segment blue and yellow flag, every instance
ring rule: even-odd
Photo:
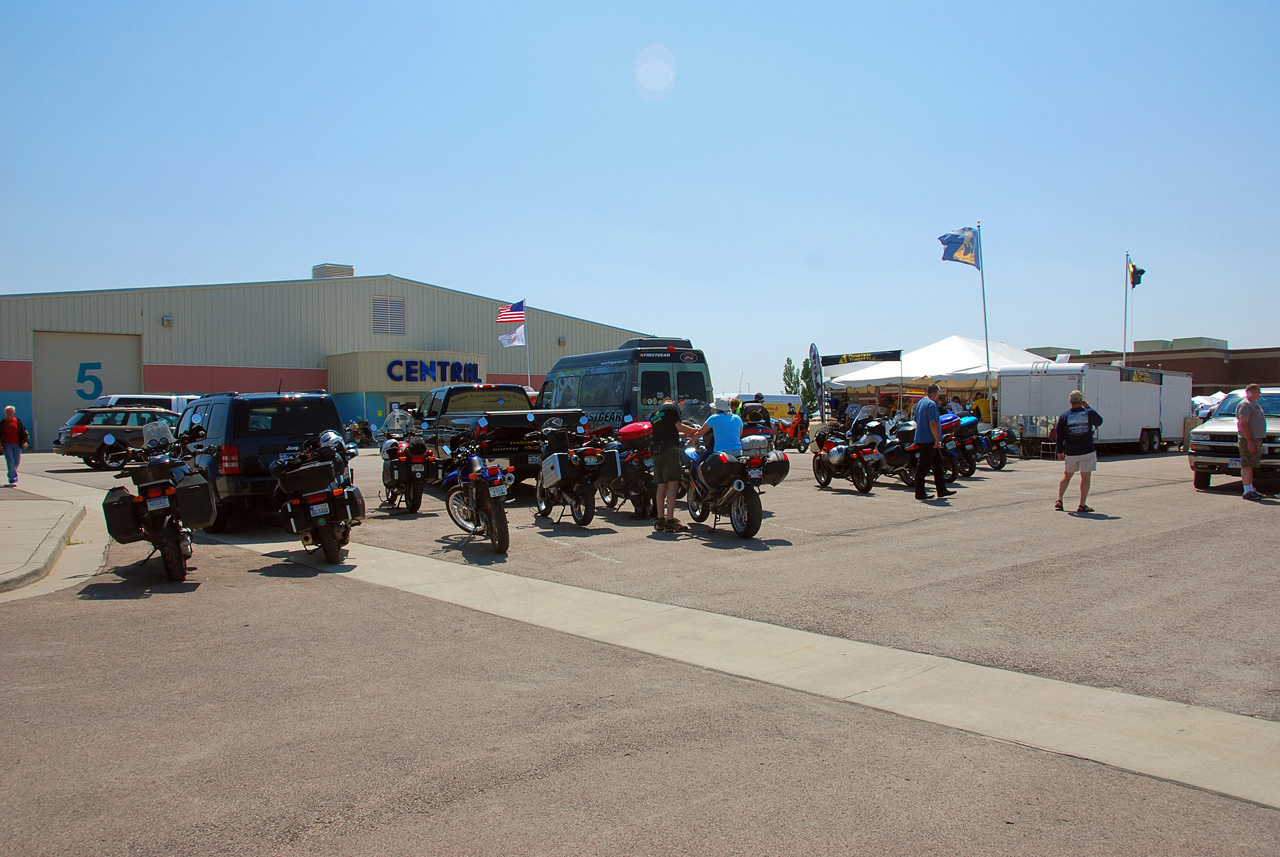
[[[967,227],[963,227],[940,236],[939,240],[944,246],[943,260],[959,262],[972,265],[977,268],[981,269],[979,258],[978,236],[975,230]]]

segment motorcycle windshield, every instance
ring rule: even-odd
[[[682,422],[701,425],[710,416],[714,413],[712,406],[707,403],[694,400],[687,400],[678,404]]]

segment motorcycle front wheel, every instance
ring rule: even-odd
[[[501,500],[492,500],[481,513],[487,534],[491,541],[494,552],[500,554],[507,554],[509,547],[509,526],[505,506]]]
[[[468,534],[474,534],[479,528],[474,512],[469,505],[461,485],[455,485],[447,492],[445,500],[446,510],[450,518],[459,529]]]
[[[594,486],[588,482],[581,483],[575,492],[570,505],[570,510],[575,524],[585,527],[592,522],[595,512],[595,493]]]
[[[961,453],[957,462],[956,467],[961,477],[968,478],[974,475],[977,468],[976,461],[966,453]]]
[[[339,538],[336,531],[336,524],[331,522],[317,528],[316,533],[326,562],[330,564],[337,564],[341,562],[341,547]]]
[[[828,487],[832,480],[832,471],[828,462],[819,454],[814,454],[812,465],[814,475],[818,485],[823,488]]]
[[[542,474],[539,472],[536,478],[535,487],[535,514],[540,517],[549,517],[552,511],[553,507],[548,491],[544,486]]]
[[[1002,447],[997,447],[988,454],[988,463],[994,471],[1003,469],[1007,462],[1007,451]]]
[[[958,468],[956,458],[947,454],[943,463],[944,478],[946,483],[954,483],[959,477]]]
[[[161,542],[159,547],[166,578],[173,582],[184,582],[187,575],[186,560],[182,553],[179,541]]]
[[[615,492],[610,484],[606,483],[599,484],[599,496],[604,505],[610,509],[616,509],[619,501],[619,497]]]
[[[741,538],[745,539],[753,537],[759,530],[762,520],[762,503],[759,495],[753,490],[748,489],[738,493],[730,508],[730,522],[735,533]]]
[[[860,493],[867,494],[873,489],[875,477],[861,461],[855,461],[851,463],[851,479],[856,490]]]
[[[696,522],[702,523],[709,517],[710,509],[705,496],[705,490],[695,483],[691,486],[687,496],[687,504],[691,518]]]

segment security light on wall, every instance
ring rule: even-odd
[[[172,327],[174,323],[174,317],[171,315],[163,315],[161,319],[162,326],[168,327]]]

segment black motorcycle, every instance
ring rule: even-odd
[[[430,451],[420,431],[415,429],[408,414],[403,411],[394,411],[380,432],[385,439],[380,446],[380,454],[383,461],[382,478],[384,493],[384,505],[394,508],[403,501],[408,512],[415,513],[420,511],[425,484],[440,481],[439,464]]]
[[[445,504],[449,517],[467,535],[489,537],[495,553],[504,554],[509,550],[510,536],[504,500],[509,487],[515,480],[514,467],[489,464],[479,453],[479,442],[473,439],[460,439],[456,448],[443,447],[443,451],[450,456],[449,472],[442,481],[442,486],[446,491]]]
[[[348,461],[359,453],[354,444],[345,444],[335,431],[326,431],[319,436],[306,438],[296,451],[290,450],[279,456],[268,468],[277,481],[277,499],[281,502],[280,517],[286,529],[298,535],[304,547],[319,545],[327,562],[333,564],[341,562],[341,548],[349,542],[351,529],[365,517],[365,503],[361,492],[352,482]]]
[[[572,433],[558,417],[548,420],[539,431],[530,433],[527,437],[539,440],[541,447],[541,468],[535,485],[536,515],[549,518],[555,506],[568,507],[576,525],[587,527],[595,517],[596,482],[605,474],[610,482],[621,471],[617,450],[604,450],[593,444],[586,428],[588,418],[583,415]]]
[[[617,432],[616,439],[604,443],[604,453],[617,456],[616,474],[611,479],[607,473],[598,481],[597,486],[601,500],[609,509],[615,509],[623,502],[629,500],[633,505],[636,517],[642,518],[653,517],[656,513],[655,483],[653,477],[654,461],[651,449],[652,425],[649,421],[634,421],[628,416],[623,418],[626,423]]]
[[[215,518],[215,496],[206,476],[195,464],[184,445],[205,436],[196,416],[192,428],[175,441],[166,423],[158,420],[145,427],[142,449],[121,449],[112,434],[104,436],[104,443],[112,448],[116,463],[126,468],[114,477],[132,479],[138,495],[131,494],[123,485],[109,490],[103,502],[103,510],[108,532],[115,541],[124,544],[145,540],[154,548],[143,562],[159,551],[167,579],[176,582],[185,581],[187,574],[187,561],[193,554],[191,537],[193,530],[208,526]]]
[[[717,524],[720,516],[728,515],[734,533],[744,539],[753,537],[761,526],[763,514],[761,497],[764,485],[778,485],[789,472],[789,460],[786,453],[769,450],[769,439],[757,434],[742,437],[743,448],[739,454],[712,453],[703,459],[700,478],[697,472],[700,453],[695,446],[686,447],[681,458],[682,466],[686,471],[689,485],[686,499],[691,517],[695,522],[703,522],[714,512]]]

